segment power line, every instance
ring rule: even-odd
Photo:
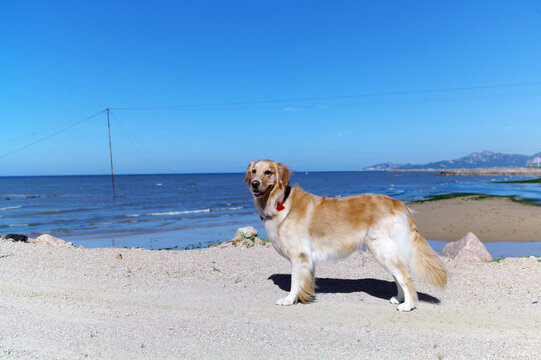
[[[285,102],[343,99],[348,99],[369,97],[430,93],[460,91],[465,90],[493,89],[498,88],[520,87],[541,85],[541,82],[528,82],[524,83],[519,83],[496,85],[477,86],[408,91],[392,92],[339,96],[287,99],[221,103],[193,104],[161,106],[131,107],[117,107],[109,109],[122,110],[155,110],[166,109],[205,110],[223,111],[228,110],[246,110],[246,108],[232,108],[229,106],[238,105],[265,104]],[[529,93],[507,94],[500,94],[439,98],[407,100],[384,100],[373,102],[356,102],[333,104],[332,107],[344,107],[362,105],[385,105],[434,102],[457,101],[480,100],[495,98],[513,98],[535,96],[541,96],[540,92]],[[54,127],[0,142],[2,144],[25,138],[30,137],[56,129],[59,127]],[[39,139],[27,146],[30,146],[66,130],[76,125],[81,122],[68,123],[68,126],[50,135]],[[257,108],[250,108],[247,110],[266,110],[275,109],[275,107],[261,107]],[[11,154],[25,148],[23,147],[1,156],[0,158]],[[106,111],[105,109],[89,118]]]
[[[106,111],[106,109],[104,109],[90,116],[78,121],[74,122],[67,126],[53,133],[38,139],[30,143],[9,152],[0,155],[0,158],[3,158],[25,149],[31,146],[46,140],[52,137],[70,129],[73,127],[89,120]]]
[[[114,107],[113,110],[165,110],[169,109],[171,110],[189,108],[199,108],[223,106],[246,105],[281,103],[301,102],[325,100],[337,100],[369,97],[392,96],[409,95],[435,93],[463,91],[480,90],[504,88],[517,87],[534,86],[541,85],[541,82],[526,82],[524,83],[517,83],[494,85],[476,86],[434,89],[402,91],[374,93],[368,93],[352,95],[332,96],[297,98],[270,100],[247,101],[237,102],[211,103],[153,106],[127,107]]]
[[[22,139],[34,136],[40,134],[45,133],[56,130],[57,129],[62,128],[66,126],[69,126],[79,121],[80,120],[75,120],[77,121],[69,121],[62,124],[45,129],[37,131],[34,132],[26,135],[23,135],[6,140],[0,141],[0,145]]]
[[[527,97],[537,97],[541,96],[541,92],[535,92],[498,94],[462,96],[425,98],[415,99],[382,100],[372,101],[357,101],[337,103],[328,106],[322,107],[310,105],[296,105],[291,110],[319,108],[325,109],[330,108],[337,108],[374,105],[395,105],[414,104],[437,103],[451,102],[474,101],[496,99],[513,99]],[[240,106],[234,107],[222,105],[221,107],[217,106],[210,107],[190,107],[173,109],[167,108],[167,109],[179,111],[218,111],[222,112],[227,111],[244,111],[267,110],[277,110],[275,109],[287,110],[283,105],[279,106],[241,107]],[[146,110],[161,110],[159,109],[143,109]]]
[[[177,129],[169,127],[159,126],[147,122],[134,119],[131,119],[131,122],[148,126],[154,130],[164,131],[168,133],[176,133],[191,137],[196,137],[203,140],[214,143],[222,143],[232,146],[262,148],[268,149],[287,150],[308,152],[312,153],[314,152],[332,154],[368,155],[367,154],[375,155],[377,154],[381,155],[402,154],[419,155],[431,153],[455,153],[460,154],[465,153],[462,151],[456,151],[452,152],[448,151],[427,151],[423,152],[401,151],[361,151],[349,150],[331,149],[327,147],[323,148],[311,148],[287,145],[288,144],[271,144],[263,142],[254,143],[247,141],[237,142],[233,142],[229,139],[218,136],[215,137],[202,135],[199,133]],[[116,114],[115,119],[118,119],[118,114]],[[155,159],[159,159],[155,155]]]
[[[123,134],[132,146],[141,157],[155,172],[159,173],[161,171],[155,167],[147,157],[141,150],[137,145],[136,142],[150,154],[156,161],[161,163],[169,172],[174,173],[175,171],[171,168],[157,156],[156,156],[152,150],[148,147],[132,133],[124,123],[118,116],[119,115],[111,111],[111,116],[117,121]]]

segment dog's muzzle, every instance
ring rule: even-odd
[[[251,190],[254,196],[258,197],[262,195],[263,193],[263,192],[259,190],[260,182],[256,180],[253,180],[251,183]]]

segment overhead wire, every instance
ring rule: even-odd
[[[144,153],[139,148],[135,142],[139,143],[140,146],[146,149],[146,150],[153,158],[159,162],[170,172],[176,172],[171,168],[157,156],[156,157],[155,153],[133,134],[125,124],[118,116],[117,114],[111,111],[110,113],[112,118],[118,123],[124,135],[128,141],[145,162],[156,172],[160,172],[160,170],[154,166]]]
[[[70,129],[97,116],[98,115],[103,113],[107,110],[105,109],[102,110],[83,119],[71,123],[67,126],[46,136],[40,138],[32,142],[20,147],[6,153],[0,155],[0,158],[3,158],[25,149],[36,144],[46,140],[52,137]]]
[[[541,82],[524,82],[495,85],[475,86],[404,91],[368,93],[353,95],[312,97],[269,100],[192,104],[157,106],[123,107],[110,107],[116,111],[129,110],[174,110],[203,111],[248,110],[275,109],[277,107],[266,107],[262,108],[244,107],[248,105],[255,105],[302,102],[328,100],[343,100],[367,97],[397,96],[421,94],[479,90],[518,87],[535,86],[541,85]],[[541,96],[540,92],[528,92],[530,93],[477,95],[426,99],[409,99],[385,100],[366,102],[334,103],[331,107],[342,107],[364,105],[382,105],[433,102],[481,100],[495,98],[515,98],[529,96]],[[280,145],[280,146],[259,143],[251,144],[243,141],[241,146],[254,146],[272,148],[288,149],[298,151],[302,151],[356,154],[387,154],[391,152],[371,151],[354,151],[327,149],[319,149]],[[57,135],[93,118],[107,110],[104,109],[81,120],[71,122],[54,132],[1,155],[0,158],[4,158]],[[157,171],[146,157],[141,149],[137,146],[136,142],[157,160],[162,162],[145,144],[131,133],[126,126],[115,113],[115,118],[118,122],[125,136],[133,147],[152,168]],[[220,141],[232,144],[229,140],[211,137],[164,127],[139,121],[135,121],[140,123],[150,125],[156,129],[163,129],[213,141]],[[54,127],[48,129],[35,132],[0,142],[2,144],[30,137],[59,128]],[[297,105],[300,109],[303,105]],[[281,106],[282,110],[287,110]]]
[[[223,106],[248,105],[263,104],[301,102],[327,100],[336,100],[357,98],[370,97],[393,96],[422,94],[463,91],[482,90],[515,87],[536,86],[541,85],[541,82],[525,82],[523,83],[515,83],[495,85],[461,87],[403,91],[372,93],[357,94],[353,95],[327,96],[299,98],[292,98],[268,100],[245,101],[216,103],[186,104],[172,105],[150,106],[126,107],[117,107],[111,108],[117,110],[167,110],[195,108],[209,108]]]
[[[274,145],[263,142],[253,143],[245,140],[239,141],[233,141],[220,137],[205,136],[198,133],[181,130],[169,127],[159,126],[138,120],[132,119],[132,122],[134,122],[149,126],[153,129],[164,131],[168,133],[176,133],[192,137],[196,135],[198,139],[202,139],[216,143],[221,143],[240,147],[244,148],[250,146],[259,149],[261,148],[313,152],[359,155],[374,154],[395,154],[398,152],[382,151],[353,151],[332,149],[312,148],[301,147],[282,144]],[[410,152],[400,151],[399,154],[426,154],[426,152]],[[443,151],[440,153],[450,153],[447,151]],[[464,152],[455,152],[459,154]],[[434,154],[434,151],[429,152]]]

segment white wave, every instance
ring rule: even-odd
[[[240,206],[238,207],[231,207],[217,208],[213,208],[210,210],[215,211],[219,211],[236,210],[242,209],[245,207]]]
[[[146,215],[152,216],[156,216],[173,215],[189,214],[200,213],[206,213],[211,211],[210,207],[205,209],[192,210],[178,211],[167,212],[157,213],[151,213]]]
[[[21,206],[12,206],[10,207],[0,208],[0,210],[5,210],[18,209],[23,207]]]
[[[160,183],[158,183],[154,185],[158,186],[162,186],[164,184]]]
[[[25,227],[30,226],[29,224],[8,224],[7,227]]]
[[[125,217],[138,217],[142,215],[140,214],[129,214],[125,215]]]

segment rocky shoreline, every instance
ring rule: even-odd
[[[438,169],[403,169],[385,170],[391,172],[438,172],[444,176],[460,176],[464,175],[483,176],[493,175],[504,176],[541,176],[541,168],[477,168],[473,169],[444,169],[446,170]]]

